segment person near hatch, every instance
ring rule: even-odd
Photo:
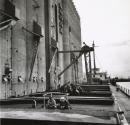
[[[61,97],[60,100],[60,102],[58,106],[59,109],[71,109],[71,107],[69,102],[65,97]]]
[[[56,109],[57,107],[57,105],[55,99],[51,96],[50,96],[48,101],[47,102],[47,106],[45,106],[49,109]]]

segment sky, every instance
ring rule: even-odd
[[[108,75],[112,77],[117,77],[115,76],[122,77],[130,77],[130,0],[73,0],[79,14],[81,22],[82,37],[82,41],[87,43],[86,44],[90,46],[92,45],[92,41],[94,40],[97,47],[95,48],[96,54],[96,64],[98,68],[101,68],[101,71],[107,71]]]

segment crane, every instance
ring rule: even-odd
[[[66,53],[79,52],[79,56],[76,57],[78,58],[76,58],[64,69],[62,69],[64,70],[60,72],[58,76],[59,79],[61,75],[66,71],[75,63],[76,63],[76,62],[83,54],[87,55],[86,54],[94,50],[93,47],[90,47],[85,44],[81,49],[82,50],[74,50],[62,51],[58,51],[58,53]],[[87,73],[85,74],[87,75]],[[86,72],[87,72],[87,71],[86,70]],[[86,76],[86,77],[87,77],[88,76]]]

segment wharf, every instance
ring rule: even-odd
[[[125,94],[130,97],[130,91],[129,86],[125,86],[123,82],[121,82],[123,84],[119,84],[121,83],[119,82],[117,82],[116,85],[120,91],[121,91]],[[127,89],[127,87],[128,87],[128,88]]]
[[[111,86],[111,90],[114,96],[115,97],[117,102],[122,110],[123,112],[124,110],[124,114],[126,118],[126,119],[130,125],[130,97],[125,94],[121,91],[119,90],[120,91],[116,91],[116,87],[115,86]]]

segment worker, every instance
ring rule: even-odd
[[[69,102],[65,97],[61,97],[60,100],[60,102],[58,108],[61,109],[71,109],[70,103]]]
[[[120,86],[116,85],[116,91],[119,91],[119,87]]]
[[[47,106],[45,106],[49,109],[56,109],[57,107],[57,105],[55,99],[51,96],[50,95],[48,102],[47,101]]]

